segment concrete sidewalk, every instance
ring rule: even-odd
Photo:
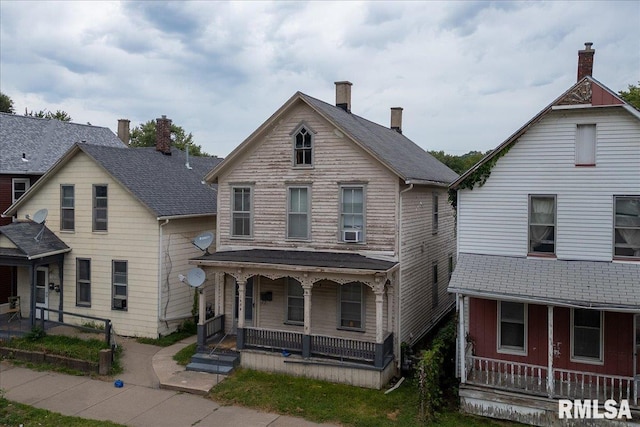
[[[124,382],[123,388],[115,388],[113,380],[105,381],[50,372],[39,372],[15,366],[6,361],[0,362],[0,388],[7,399],[64,414],[85,418],[111,421],[130,426],[178,427],[185,426],[231,426],[308,427],[320,425],[298,418],[278,415],[235,406],[221,406],[207,398],[182,391],[204,394],[224,376],[189,371],[172,361],[172,356],[191,341],[186,340],[172,346],[164,348],[137,343],[134,339],[119,339],[124,349],[122,364],[125,371],[117,377]]]

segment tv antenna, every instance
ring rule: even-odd
[[[214,241],[214,234],[211,232],[203,232],[195,238],[192,242],[192,244],[201,250],[205,252],[205,255],[210,255],[208,249]]]
[[[46,220],[48,214],[48,210],[46,209],[40,209],[33,215],[33,219],[32,219],[35,223],[43,225],[42,226],[42,227],[39,232],[38,232],[34,238],[35,241],[40,242],[41,239],[44,232]]]
[[[206,278],[206,273],[201,269],[196,267],[190,270],[187,274],[186,278],[180,274],[179,277],[180,281],[186,281],[188,285],[194,288],[199,288],[204,282]]]

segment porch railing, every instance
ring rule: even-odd
[[[312,355],[318,355],[336,357],[343,359],[355,359],[360,360],[373,361],[375,357],[375,343],[342,338],[316,335],[312,335],[312,347],[311,351]]]
[[[197,340],[199,348],[205,348],[207,343],[210,338],[224,331],[224,315],[219,315],[208,319],[202,324],[197,324]]]
[[[547,385],[547,367],[509,361],[473,356],[467,356],[467,363],[468,372],[467,379],[468,383],[483,385],[510,391],[521,392],[537,395],[548,396]],[[637,394],[637,384],[633,377],[610,375],[554,368],[552,371],[553,379],[552,397],[557,398],[582,399],[598,399],[602,401],[609,399],[620,400],[627,399],[631,405],[638,405]]]
[[[284,350],[296,352],[302,352],[302,346],[303,334],[295,332],[274,330],[255,328],[245,328],[244,343],[246,347],[257,347],[274,349],[278,351]]]

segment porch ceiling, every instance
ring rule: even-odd
[[[225,251],[202,256],[191,260],[191,263],[202,265],[214,265],[246,267],[259,266],[281,269],[320,269],[328,271],[347,271],[362,274],[389,273],[397,266],[397,262],[388,261],[376,259],[353,253],[344,253],[301,251],[258,249]]]
[[[56,254],[72,251],[69,247],[50,230],[47,227],[32,221],[19,221],[0,227],[0,234],[3,235],[14,244],[17,248],[1,248],[0,255],[7,258],[34,260]]]
[[[459,253],[457,264],[448,288],[449,292],[485,298],[565,306],[596,308],[606,310],[640,311],[640,264],[590,261],[568,261],[552,259],[539,259]]]

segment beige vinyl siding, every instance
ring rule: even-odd
[[[413,343],[419,339],[452,307],[455,297],[447,292],[448,280],[448,254],[455,254],[454,221],[454,212],[448,201],[447,189],[423,186],[417,186],[401,195],[401,217],[400,260],[400,342]],[[432,265],[436,260],[438,267],[438,305],[432,308]],[[438,208],[439,216],[437,233],[433,235],[432,212],[432,198],[434,192],[438,194]]]
[[[398,186],[398,178],[351,141],[305,105],[300,104],[230,167],[228,172],[219,178],[218,208],[219,236],[220,247],[239,246],[256,246],[286,248],[307,248],[335,250],[395,251],[395,203]],[[355,183],[365,183],[366,201],[366,244],[349,244],[339,243],[339,219],[340,183]],[[311,196],[311,238],[309,242],[291,241],[286,238],[287,187],[296,184],[309,185]],[[231,184],[253,183],[254,238],[250,240],[230,239],[230,200]],[[297,169],[292,166],[293,147],[290,132],[297,128],[303,120],[315,133],[313,143],[314,167],[310,169]]]
[[[64,275],[64,310],[76,313],[112,319],[116,334],[157,337],[158,317],[157,289],[158,285],[158,222],[152,214],[85,154],[80,152],[46,182],[19,210],[19,218],[24,218],[26,213],[32,215],[39,209],[48,208],[47,226],[73,250],[65,256]],[[111,310],[111,278],[112,260],[128,260],[128,311]],[[108,184],[108,232],[92,232],[92,184]],[[91,307],[76,307],[76,258],[91,258]],[[60,232],[60,184],[75,184],[75,232]],[[72,316],[66,316],[65,321],[80,321]]]
[[[605,110],[554,111],[528,131],[495,166],[485,186],[459,192],[458,219],[460,252],[518,256],[527,255],[528,194],[555,194],[557,202],[557,228],[556,255],[560,259],[611,261],[612,257],[613,225],[613,196],[640,194],[640,122],[625,111],[617,108]],[[596,167],[575,167],[575,125],[596,123]]]
[[[161,284],[160,319],[158,326],[159,334],[165,334],[173,330],[186,318],[191,318],[195,290],[185,282],[179,282],[179,274],[186,276],[194,266],[189,264],[190,259],[203,255],[203,252],[196,248],[192,243],[195,237],[205,231],[215,232],[215,216],[170,220],[167,224],[162,226],[162,245],[160,257],[162,265]],[[203,285],[207,299],[213,304],[214,290],[214,273],[209,273]],[[215,252],[215,244],[209,248],[209,252]]]

